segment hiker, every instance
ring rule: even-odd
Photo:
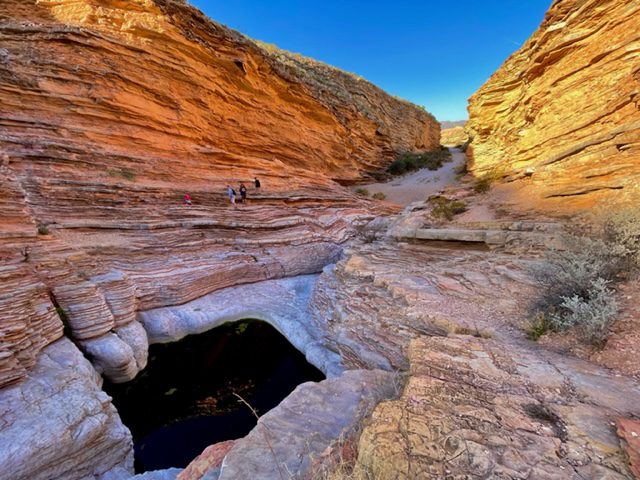
[[[184,204],[190,206],[192,205],[192,201],[190,196],[188,193],[184,195]]]
[[[231,204],[235,205],[236,192],[235,191],[230,185],[227,185],[227,193]]]
[[[254,181],[255,187],[256,189],[260,189],[261,188],[261,184],[258,178],[256,177],[254,177]]]
[[[241,203],[245,203],[246,202],[247,192],[247,188],[244,183],[241,183],[239,188],[241,197]]]

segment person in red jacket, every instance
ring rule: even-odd
[[[184,195],[184,204],[187,205],[191,206],[192,205],[192,201],[190,196],[188,193]]]

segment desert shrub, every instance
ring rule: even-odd
[[[526,335],[529,340],[536,341],[549,331],[552,328],[548,316],[543,312],[538,310],[534,315],[525,329]]]
[[[372,197],[373,198],[377,200],[385,200],[387,195],[382,192],[377,192],[373,194]]]
[[[49,230],[46,224],[38,224],[37,229],[37,233],[40,235],[47,235],[49,234]]]
[[[589,291],[598,279],[613,281],[625,266],[614,252],[610,245],[602,240],[574,235],[566,235],[564,238],[565,250],[553,250],[547,253],[546,261],[533,269],[534,278],[542,288],[542,295],[537,305],[543,311],[556,309],[562,304],[564,296],[570,298],[576,296],[583,298],[589,298]]]
[[[629,209],[607,214],[602,221],[602,230],[604,241],[611,245],[614,253],[626,269],[632,274],[637,274],[640,269],[640,210],[636,209],[633,210]]]
[[[359,195],[368,197],[370,193],[369,193],[368,189],[360,187],[358,188],[356,188],[355,193]]]
[[[473,186],[473,190],[477,193],[485,193],[489,191],[491,187],[491,183],[490,179],[486,178],[482,178],[484,179],[477,180]]]
[[[397,175],[416,170],[426,168],[433,171],[437,170],[443,166],[443,164],[451,160],[451,153],[445,146],[432,151],[419,153],[406,153],[402,155],[391,164],[388,168],[388,172],[394,175]]]
[[[451,160],[451,154],[448,148],[442,146],[437,150],[432,151],[424,153],[420,156],[420,160],[419,160],[422,164],[421,168],[425,167],[429,169],[434,171],[440,169],[443,165],[445,163]]]
[[[533,314],[534,319],[528,331],[530,338],[542,335],[547,329],[556,330],[565,330],[576,326],[584,338],[595,345],[602,345],[617,314],[618,307],[614,297],[614,290],[608,286],[636,274],[640,269],[640,213],[633,211],[620,211],[605,215],[592,230],[595,236],[590,237],[573,234],[566,235],[564,239],[565,250],[553,250],[548,253],[545,262],[533,269],[534,278],[542,288],[540,298],[534,303]],[[545,319],[544,325],[539,321],[540,317]],[[537,334],[538,328],[543,333]]]
[[[456,175],[461,176],[463,176],[467,174],[468,172],[468,166],[466,162],[465,163],[461,163],[455,170]]]
[[[508,173],[504,165],[497,165],[477,179],[473,186],[474,191],[478,193],[485,193],[489,191],[492,184],[507,176]]]
[[[585,339],[594,344],[601,345],[606,339],[612,323],[618,312],[618,306],[614,296],[614,291],[608,288],[608,282],[602,278],[598,278],[588,287],[586,296],[575,295],[571,297],[562,297],[559,313],[551,315],[551,325],[557,329],[564,330],[575,326],[579,327]]]
[[[125,179],[129,181],[133,181],[136,179],[136,175],[134,171],[126,167],[116,169],[109,169],[107,172],[109,176],[114,177],[119,177]]]
[[[467,209],[465,202],[458,200],[454,200],[441,196],[431,197],[430,202],[433,206],[431,212],[432,216],[437,219],[444,219],[451,221],[455,215],[465,212]]]
[[[393,175],[398,175],[402,174],[406,172],[406,165],[405,161],[401,158],[399,158],[392,162],[390,166],[388,168],[388,172]]]

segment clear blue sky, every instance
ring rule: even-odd
[[[353,0],[189,0],[213,19],[256,39],[275,44],[284,49],[303,54],[358,74],[389,92],[424,106],[440,120],[458,120],[467,118],[466,99],[479,88],[513,51],[517,50],[539,25],[552,0],[399,0],[393,1]]]

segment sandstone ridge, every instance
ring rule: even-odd
[[[291,68],[249,39],[210,20],[184,2],[169,0],[28,0],[6,0],[0,15],[0,250],[2,289],[0,311],[4,320],[0,330],[0,386],[20,381],[35,363],[38,351],[63,335],[63,327],[103,373],[118,382],[132,378],[146,363],[146,333],[136,318],[138,311],[184,303],[230,285],[318,272],[339,254],[342,243],[373,213],[372,204],[358,199],[335,181],[350,182],[386,166],[400,151],[436,148],[440,127],[429,113],[387,95],[370,83],[334,69],[310,67]],[[251,203],[235,210],[225,202],[225,185],[250,181],[257,175],[265,188],[248,192]],[[193,208],[181,205],[185,192],[193,198]]]
[[[559,0],[554,2],[537,32],[516,52],[503,65],[470,100],[468,130],[473,140],[470,149],[472,171],[478,176],[490,175],[516,182],[508,191],[518,204],[534,204],[536,208],[566,210],[590,207],[604,200],[619,203],[636,202],[640,194],[640,43],[636,35],[640,27],[640,3],[623,0]]]

